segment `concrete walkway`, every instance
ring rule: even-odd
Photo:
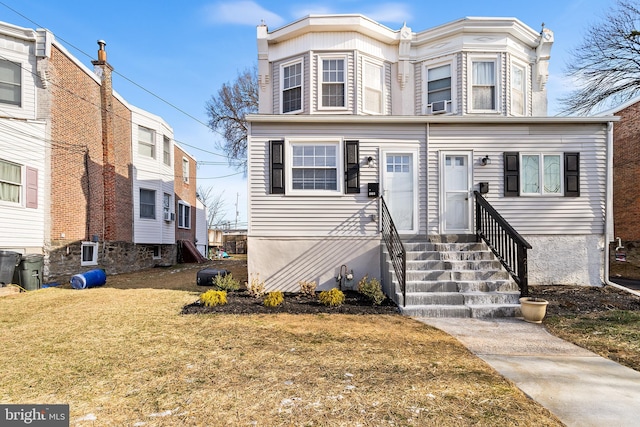
[[[526,394],[549,410],[568,426],[605,426],[612,427],[640,425],[640,372],[635,371],[553,336],[540,324],[527,323],[520,318],[495,319],[415,318],[417,320],[437,328],[453,336],[502,375],[510,380]]]

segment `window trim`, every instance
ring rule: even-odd
[[[312,196],[335,196],[344,194],[344,162],[343,153],[344,141],[340,138],[285,138],[285,158],[292,159],[285,164],[285,177],[286,181],[285,188],[285,193],[289,195]],[[293,165],[293,147],[301,145],[335,145],[336,149],[336,190],[325,190],[293,189],[293,170],[295,169]]]
[[[185,229],[191,229],[191,205],[181,200],[178,203],[178,219],[177,224],[178,228]],[[188,215],[185,215],[185,213],[188,209]]]
[[[280,65],[280,89],[279,93],[280,99],[280,110],[282,114],[296,114],[302,112],[304,109],[304,63],[303,58],[298,58],[298,59],[284,63]],[[301,68],[300,77],[301,78],[300,85],[300,109],[288,111],[284,112],[284,91],[285,93],[284,82],[284,68],[291,67],[296,65],[300,64]],[[295,87],[290,87],[285,90],[292,90]]]
[[[362,108],[363,112],[373,115],[384,115],[386,112],[385,91],[385,63],[368,58],[363,58],[362,65]],[[367,85],[366,70],[367,65],[377,67],[380,71],[379,89]],[[380,111],[375,111],[367,109],[367,89],[379,91],[380,97]]]
[[[510,74],[509,79],[510,113],[515,116],[527,116],[529,110],[528,106],[529,80],[529,66],[523,62],[516,59],[511,59],[510,67],[509,72]],[[522,89],[523,93],[523,113],[516,113],[514,109],[513,98],[513,68],[518,68],[522,70],[523,74],[523,85]]]
[[[81,244],[81,266],[89,266],[98,265],[98,261],[99,242],[94,242],[82,241]],[[92,259],[87,261],[84,260],[84,247],[93,247]]]
[[[424,114],[434,114],[429,111],[428,84],[429,83],[428,74],[429,69],[432,69],[448,65],[450,66],[451,77],[451,84],[450,88],[451,94],[451,98],[449,101],[449,108],[445,108],[445,114],[451,114],[456,112],[456,102],[453,101],[457,99],[457,68],[455,58],[450,58],[445,61],[432,62],[424,64],[423,94],[423,98],[422,102]]]
[[[317,103],[317,109],[325,111],[344,111],[348,110],[348,92],[347,94],[348,86],[348,56],[345,54],[334,54],[330,55],[318,55],[318,65],[317,82],[318,86]],[[343,60],[343,100],[344,106],[323,106],[323,88],[324,82],[323,77],[324,75],[323,60]],[[326,82],[329,84],[335,84],[338,82]]]
[[[501,79],[500,54],[494,54],[492,55],[470,55],[468,58],[468,64],[467,77],[468,81],[467,86],[468,100],[467,98],[468,111],[471,113],[500,113],[502,109],[501,84]],[[494,88],[495,102],[494,109],[475,109],[473,106],[473,90],[474,86],[473,79],[473,64],[476,62],[492,62],[494,65],[494,77],[495,75]]]
[[[13,102],[8,100],[0,99],[0,104],[10,105],[15,107],[22,108],[23,92],[24,88],[23,79],[22,63],[18,62],[7,59],[0,59],[0,62],[4,62],[9,63],[17,67],[19,72],[18,75],[19,81],[18,83],[6,81],[1,81],[0,84],[16,87],[19,89],[19,98],[17,102]]]
[[[139,188],[139,198],[138,207],[139,211],[138,215],[141,220],[156,220],[157,201],[156,198],[157,194],[156,190],[152,189],[144,188]],[[142,193],[143,191],[147,191],[151,193],[153,193],[153,198],[154,202],[153,207],[153,216],[142,216]]]

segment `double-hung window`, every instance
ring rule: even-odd
[[[180,228],[191,229],[191,206],[179,200],[178,205],[178,227]]]
[[[171,221],[171,202],[172,198],[171,194],[167,193],[164,193],[163,198],[163,219],[166,221]]]
[[[526,77],[524,67],[512,63],[511,70],[511,111],[513,115],[518,115],[520,116],[525,115],[526,111]]]
[[[155,199],[156,195],[156,191],[154,190],[140,188],[140,204],[139,208],[140,210],[140,218],[152,219],[156,219],[155,208],[156,203]]]
[[[185,183],[189,183],[189,163],[188,159],[184,158],[183,157],[182,164],[183,182]]]
[[[449,64],[439,66],[427,69],[427,113],[449,112],[452,98],[451,74],[451,65]]]
[[[345,88],[346,84],[345,73],[345,58],[323,58],[321,61],[321,107],[326,108],[342,108],[346,106],[345,97]]]
[[[383,66],[369,61],[364,61],[364,80],[363,84],[364,90],[364,111],[368,113],[377,114],[383,114]]]
[[[155,150],[155,132],[152,130],[138,125],[138,154],[146,157],[155,158],[156,155]]]
[[[339,174],[339,144],[331,142],[292,142],[290,145],[292,164],[291,169],[291,188],[293,192],[300,191],[323,191],[336,192],[341,190],[338,178]]]
[[[302,61],[291,64],[282,65],[282,113],[289,113],[302,111]]]
[[[22,169],[20,165],[3,160],[0,159],[0,201],[12,203],[21,203],[22,183]]]
[[[562,173],[563,169],[562,162],[562,154],[549,154],[538,153],[534,154],[521,154],[521,195],[563,195],[563,190],[562,186],[563,180]]]
[[[164,135],[163,140],[163,161],[165,165],[170,166],[171,166],[171,142],[169,137],[165,136]]]
[[[0,103],[10,104],[12,105],[21,106],[21,65],[7,60],[0,60]]]
[[[471,86],[472,110],[488,111],[497,109],[496,80],[496,62],[492,60],[472,60],[471,81]]]

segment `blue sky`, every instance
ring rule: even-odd
[[[571,88],[571,82],[562,76],[569,52],[581,42],[583,33],[614,5],[613,0],[543,0],[522,2],[511,0],[485,2],[462,0],[451,2],[401,2],[346,0],[325,0],[321,2],[249,1],[205,1],[187,0],[177,1],[113,0],[98,2],[74,0],[0,0],[0,20],[18,26],[49,29],[69,51],[91,69],[90,61],[97,56],[97,39],[105,39],[109,63],[115,68],[114,89],[131,104],[160,116],[173,127],[175,139],[198,160],[197,187],[212,188],[213,194],[222,194],[226,218],[232,225],[247,226],[246,180],[242,173],[230,167],[214,143],[222,138],[207,128],[206,103],[224,83],[233,81],[239,72],[256,64],[256,26],[264,21],[272,30],[309,14],[354,13],[363,14],[395,30],[401,28],[404,22],[415,31],[420,31],[468,16],[515,17],[537,30],[543,24],[555,33],[548,86],[549,114],[557,113],[556,99]]]

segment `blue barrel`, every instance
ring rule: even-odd
[[[82,289],[105,285],[106,281],[106,274],[104,270],[100,269],[94,269],[86,272],[74,275],[70,280],[72,288],[77,289]]]

